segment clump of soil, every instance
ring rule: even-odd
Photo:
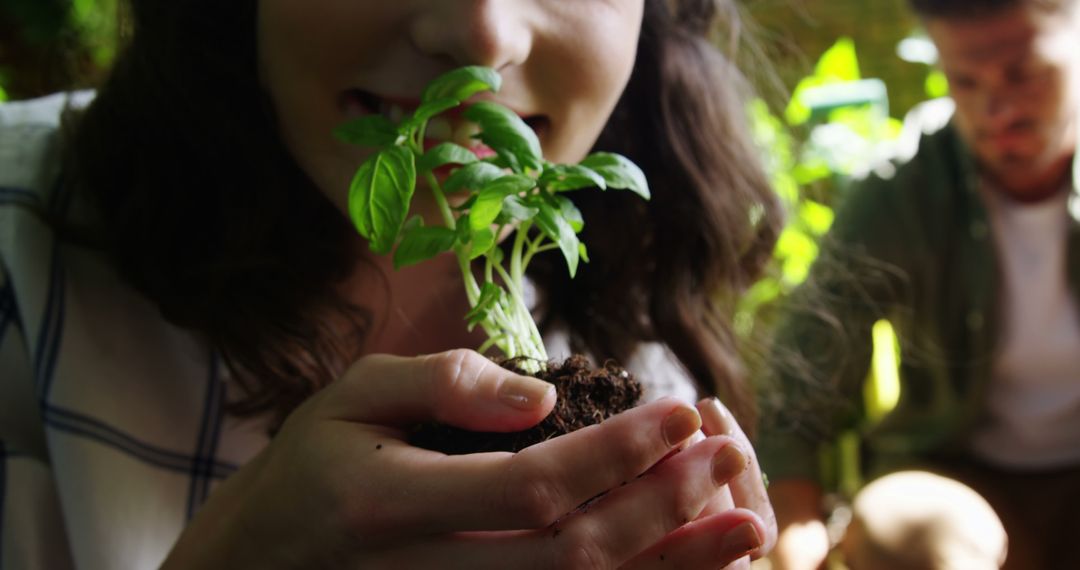
[[[557,393],[557,403],[552,413],[540,423],[529,430],[505,433],[473,432],[434,423],[419,425],[410,435],[409,442],[416,446],[449,454],[463,454],[496,451],[518,451],[532,445],[597,423],[637,405],[642,394],[642,387],[627,370],[611,362],[598,369],[592,368],[586,357],[575,355],[560,363],[549,363],[545,371],[534,374],[526,372],[519,367],[519,361],[512,360],[499,363],[505,368],[514,372],[539,378],[555,385]]]

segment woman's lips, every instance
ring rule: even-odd
[[[425,137],[424,145],[426,150],[443,142],[451,142],[470,149],[481,159],[496,155],[494,151],[474,138],[479,132],[479,125],[464,119],[462,115],[464,108],[458,107],[447,111],[429,120],[424,133]],[[399,98],[385,98],[360,89],[350,89],[341,95],[339,105],[347,120],[374,114],[381,114],[395,124],[400,123],[407,115],[411,115],[420,104],[420,100]],[[550,121],[541,114],[522,118],[540,137],[549,126]]]

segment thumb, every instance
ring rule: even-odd
[[[473,431],[503,432],[524,430],[536,424],[549,414],[554,407],[556,396],[555,385],[508,371],[475,351],[459,349],[436,354],[416,357],[401,357],[386,355],[371,355],[358,360],[339,381],[327,388],[325,397],[328,402],[322,415],[330,418],[363,423],[394,426],[433,421]]]

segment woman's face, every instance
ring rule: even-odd
[[[331,134],[334,128],[353,116],[378,112],[394,118],[415,108],[423,87],[438,75],[462,65],[482,65],[498,69],[504,81],[499,93],[482,95],[515,110],[537,131],[547,159],[556,162],[578,161],[586,155],[606,123],[632,72],[645,0],[308,0],[259,0],[258,50],[261,81],[273,104],[281,136],[294,158],[325,194],[345,212],[349,184],[355,171],[371,151],[342,143]],[[429,126],[429,137],[467,141],[470,126],[455,119]]]

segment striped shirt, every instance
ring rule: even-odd
[[[43,212],[75,220],[87,214],[79,199],[59,184],[59,117],[65,105],[84,106],[93,95],[84,92],[0,105],[0,569],[117,569],[158,567],[183,529],[217,485],[266,446],[265,424],[260,420],[240,420],[223,413],[223,403],[235,396],[220,360],[190,332],[165,322],[154,305],[120,280],[101,252],[56,241]],[[665,393],[693,401],[696,394],[687,376],[666,347],[646,344],[627,365],[639,376],[664,382],[647,386],[647,398]],[[565,335],[548,336],[553,356],[568,353]]]

